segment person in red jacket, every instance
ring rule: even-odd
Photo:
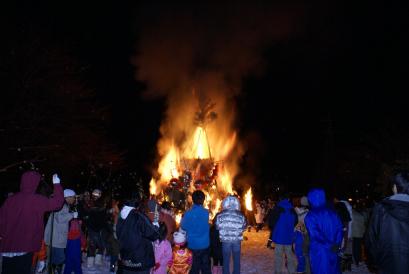
[[[53,175],[54,192],[52,198],[48,198],[39,194],[35,193],[41,179],[41,175],[35,171],[28,171],[21,176],[20,192],[15,194],[8,198],[0,209],[0,252],[3,258],[2,269],[2,274],[16,273],[23,274],[28,274],[31,270],[31,264],[33,253],[40,250],[43,237],[44,227],[44,214],[48,211],[53,211],[61,208],[64,201],[63,190],[60,184],[60,180],[57,174]]]

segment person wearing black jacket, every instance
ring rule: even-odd
[[[370,221],[367,234],[366,241],[371,260],[379,269],[379,273],[384,274],[388,274],[409,273],[409,182],[409,172],[400,172],[392,177],[394,194],[375,205]]]
[[[125,202],[118,219],[117,228],[117,235],[120,247],[120,259],[118,265],[118,274],[149,274],[151,270],[155,265],[155,260],[152,242],[160,238],[158,227],[152,225],[148,217],[136,209],[138,204],[137,200],[132,199]]]

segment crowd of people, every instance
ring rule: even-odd
[[[359,203],[352,203],[338,197],[328,200],[325,191],[319,188],[311,189],[306,196],[294,198],[283,194],[276,203],[270,200],[255,202],[254,211],[246,210],[237,195],[229,195],[223,199],[220,211],[211,220],[208,209],[204,208],[205,194],[199,189],[192,193],[192,207],[186,211],[178,225],[171,203],[164,201],[160,203],[152,197],[146,201],[132,192],[119,200],[105,199],[102,191],[98,189],[78,195],[71,189],[62,189],[58,175],[53,175],[53,194],[47,197],[36,192],[42,175],[35,171],[28,171],[21,176],[20,192],[9,196],[0,209],[0,250],[2,258],[2,274],[17,273],[82,273],[83,263],[90,269],[102,264],[104,259],[109,257],[111,273],[127,274],[146,273],[162,274],[169,273],[240,274],[241,256],[241,246],[245,230],[258,232],[266,227],[271,230],[266,245],[259,248],[270,248],[274,254],[274,273],[289,273],[338,274],[352,263],[358,266],[365,261],[369,267],[378,273],[409,273],[409,215],[409,172],[398,172],[392,177],[393,195],[376,204],[372,210]]]

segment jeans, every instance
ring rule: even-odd
[[[353,241],[352,243],[353,249],[352,251],[354,262],[357,266],[361,260],[361,250],[362,238],[353,238]]]
[[[30,274],[31,272],[31,268],[33,253],[26,253],[26,254],[19,256],[11,257],[7,257],[3,256],[2,261],[2,274]]]
[[[193,261],[191,269],[189,273],[192,274],[199,274],[201,270],[201,274],[211,274],[210,261],[210,252],[209,247],[205,249],[195,250],[191,250],[193,255]]]
[[[50,253],[51,260],[51,264],[57,265],[64,264],[65,260],[65,252],[64,248],[60,248],[52,247],[51,254]]]
[[[274,258],[275,256],[274,265],[274,269],[275,269],[274,273],[283,273],[283,266],[289,272],[287,273],[292,273],[296,272],[296,265],[297,263],[295,255],[292,250],[292,246],[290,245],[284,245],[276,244]],[[287,264],[285,264],[285,259],[287,259]]]
[[[233,257],[233,274],[239,274],[240,272],[240,259],[241,245],[241,241],[236,241],[234,242],[222,242],[222,246],[223,260],[224,261],[223,268],[223,274],[230,274],[230,259],[232,255]]]

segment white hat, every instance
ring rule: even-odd
[[[183,244],[186,242],[186,232],[184,230],[180,229],[179,230],[179,231],[174,232],[173,237],[174,239],[174,243],[178,245]]]
[[[65,189],[64,192],[64,198],[68,197],[72,197],[77,195],[76,194],[73,190],[69,189]]]
[[[102,193],[102,191],[98,189],[94,189],[92,193],[92,195],[98,197],[98,198],[101,197]]]

